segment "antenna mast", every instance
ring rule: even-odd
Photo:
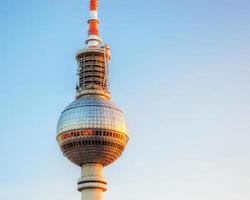
[[[90,14],[88,22],[89,24],[88,39],[87,37],[86,43],[88,48],[95,48],[99,46],[102,42],[101,38],[99,36],[99,31],[98,27],[100,20],[99,22],[98,15],[98,9],[97,11],[98,5],[98,0],[90,0]]]

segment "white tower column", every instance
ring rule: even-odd
[[[107,184],[102,174],[103,170],[103,165],[99,164],[94,164],[90,163],[92,164],[86,164],[82,166],[82,174],[80,179],[78,179],[78,189],[82,194],[82,200],[103,200],[103,192],[107,190]]]

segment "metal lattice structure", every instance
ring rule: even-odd
[[[77,88],[77,98],[87,94],[97,94],[102,95],[110,98],[110,94],[108,86],[108,72],[109,74],[108,68],[110,58],[109,47],[106,45],[103,46],[97,49],[89,48],[91,49],[85,49],[78,52],[76,58],[78,62],[78,70],[79,82]]]

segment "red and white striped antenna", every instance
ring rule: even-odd
[[[99,36],[99,31],[98,27],[99,23],[98,14],[97,7],[98,9],[98,0],[90,0],[90,17],[88,21],[89,25],[88,37],[86,41],[87,47],[92,48],[98,47],[102,42],[101,38]]]

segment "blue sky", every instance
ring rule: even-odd
[[[104,170],[109,183],[105,198],[110,200],[114,199],[177,200],[250,200],[250,148],[249,144],[250,98],[250,3],[246,0],[171,0],[140,0],[134,1],[100,0],[101,37],[111,46],[112,58],[110,69],[112,99],[122,107],[128,118],[130,133],[130,142],[121,159]],[[75,92],[76,70],[75,52],[84,46],[87,30],[88,0],[68,1],[64,0],[22,1],[12,0],[6,1],[0,0],[0,114],[0,132],[1,136],[0,155],[0,199],[9,200],[32,199],[36,200],[49,199],[57,200],[80,199],[80,194],[76,189],[76,181],[80,174],[80,169],[69,162],[62,155],[55,141],[57,120],[63,108],[73,100]]]

